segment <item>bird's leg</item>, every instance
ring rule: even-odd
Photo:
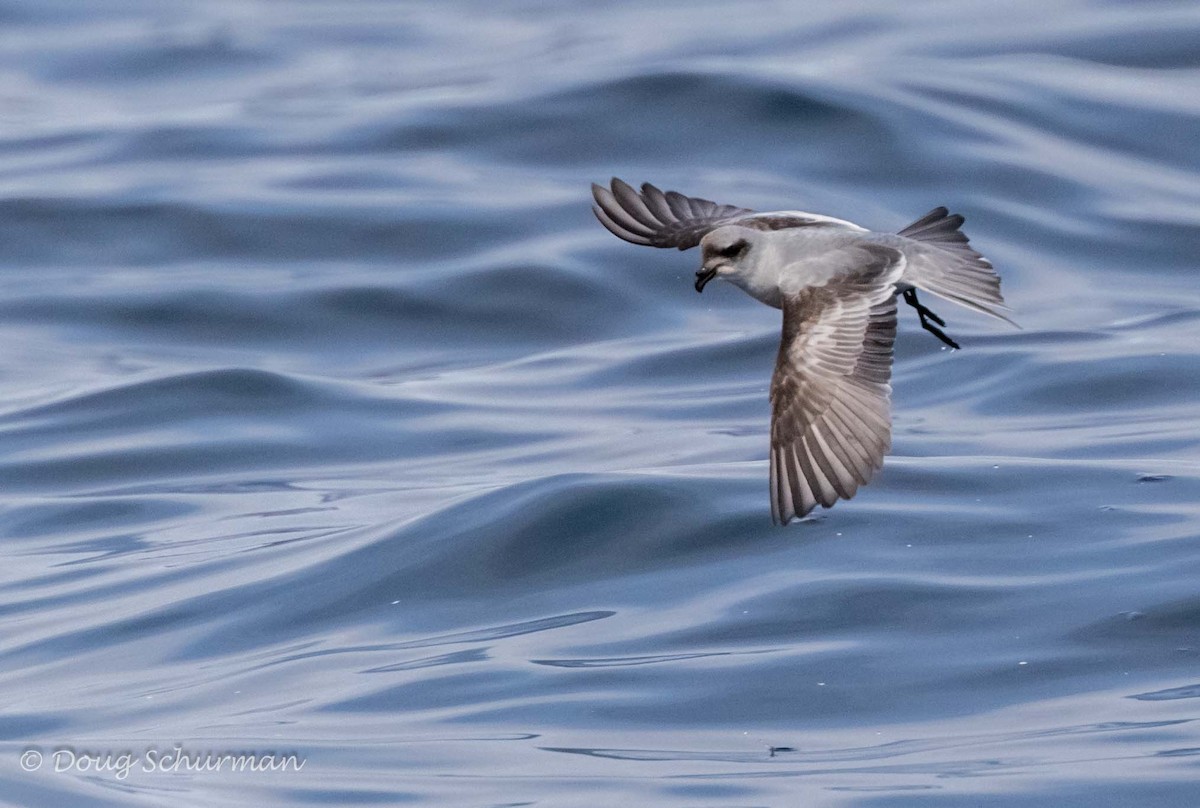
[[[945,322],[931,310],[918,301],[915,288],[911,288],[902,292],[905,302],[916,309],[919,317],[921,326],[947,345],[955,349],[960,349],[959,344],[945,334],[938,326],[945,326]]]
[[[943,328],[946,324],[945,321],[928,308],[919,302],[917,297],[915,288],[907,290],[904,294],[905,301],[911,306],[917,309],[919,315],[923,321],[927,318]]]

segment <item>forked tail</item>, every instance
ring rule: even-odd
[[[1000,290],[1000,279],[989,261],[971,247],[967,236],[960,230],[965,218],[958,214],[952,214],[944,207],[938,207],[900,231],[898,235],[918,243],[905,250],[908,263],[904,279],[914,286],[1017,326],[1004,312],[1008,310]]]

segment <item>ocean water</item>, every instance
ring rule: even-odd
[[[0,621],[0,804],[18,806],[436,805],[441,806],[1197,806],[1200,790],[1200,6],[1165,2],[301,2],[0,0]],[[589,183],[617,176],[757,209],[802,208],[894,230],[939,204],[964,213],[972,240],[999,267],[1020,331],[938,302],[963,351],[944,350],[904,309],[894,377],[894,449],[879,477],[852,501],[784,529],[771,526],[767,493],[767,390],[779,334],[778,314],[721,283],[693,292],[697,254],[632,247],[606,233],[590,214]],[[203,768],[226,751],[292,767]]]

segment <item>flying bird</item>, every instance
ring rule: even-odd
[[[683,250],[701,246],[701,268],[696,272],[695,289],[700,293],[714,277],[726,280],[783,314],[782,337],[770,390],[770,493],[773,521],[782,524],[806,515],[819,504],[828,509],[840,499],[849,499],[879,471],[891,446],[890,383],[897,318],[897,293],[916,310],[922,326],[952,348],[960,347],[940,329],[946,323],[917,299],[919,289],[1012,324],[1000,290],[1000,280],[990,262],[972,248],[961,228],[964,218],[940,206],[896,233],[875,232],[845,220],[799,211],[756,212],[642,184],[640,192],[614,177],[609,188],[593,184],[594,214],[611,233],[633,244]]]

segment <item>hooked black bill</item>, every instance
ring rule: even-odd
[[[703,268],[696,273],[695,289],[699,293],[703,292],[704,286],[717,275],[717,268]]]

